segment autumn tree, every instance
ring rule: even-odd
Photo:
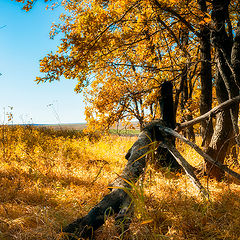
[[[57,33],[62,32],[64,36],[57,52],[51,53],[42,59],[40,63],[42,76],[37,78],[37,82],[42,82],[59,80],[63,76],[68,79],[78,79],[76,91],[80,91],[89,86],[87,116],[91,119],[99,120],[103,124],[104,115],[110,126],[116,119],[121,119],[130,114],[136,117],[132,110],[135,101],[135,111],[140,106],[144,113],[138,113],[140,121],[146,120],[146,116],[151,117],[152,110],[145,111],[157,106],[156,89],[164,81],[172,81],[175,89],[175,110],[179,113],[179,101],[182,106],[181,115],[185,114],[184,110],[188,107],[200,108],[200,115],[206,112],[212,108],[212,89],[215,88],[218,104],[239,94],[239,29],[238,25],[239,5],[238,1],[231,1],[215,0],[211,1],[200,0],[172,1],[158,0],[141,0],[135,1],[121,0],[113,1],[109,0],[71,1],[62,1],[67,13],[60,15],[61,22],[53,26],[50,36],[54,37]],[[213,135],[212,118],[202,123],[201,132],[206,150],[214,159],[223,163],[230,141],[225,141],[238,134],[238,103],[234,107],[218,114]],[[221,178],[221,173],[213,172],[216,177]]]
[[[173,30],[178,31],[180,26],[177,21],[170,30],[167,23],[173,20],[158,15],[150,2],[146,5],[144,1],[138,1],[133,4],[126,2],[119,1],[119,4],[123,7],[115,8],[116,2],[106,1],[101,2],[97,1],[92,1],[91,8],[84,6],[84,2],[76,4],[69,3],[64,6],[72,11],[70,16],[62,15],[64,25],[56,25],[52,32],[53,36],[59,31],[63,31],[66,37],[62,42],[58,53],[49,55],[41,61],[41,67],[42,71],[47,73],[44,77],[36,79],[39,81],[49,81],[58,80],[62,75],[67,78],[78,78],[80,84],[75,88],[78,91],[87,86],[93,75],[96,79],[92,84],[96,92],[96,81],[104,88],[104,82],[111,77],[117,79],[121,75],[129,79],[134,79],[134,95],[142,96],[138,101],[140,105],[144,106],[146,114],[149,119],[156,116],[153,106],[156,102],[156,89],[163,81],[172,79],[177,87],[182,66],[185,58],[181,55],[188,56],[186,48],[182,46]],[[137,117],[141,125],[143,116],[138,113],[138,104],[135,103],[135,107],[134,111],[129,111],[132,116]],[[90,108],[97,109],[98,95],[92,91],[89,92],[94,96],[94,105]],[[92,22],[90,27],[79,29],[80,25],[83,26],[87,22]],[[142,89],[144,80],[147,88]],[[196,67],[189,64],[189,70]],[[119,98],[118,104],[122,104],[122,98]],[[78,39],[79,33],[83,34],[82,38]],[[185,53],[177,56],[180,50]],[[65,52],[71,52],[71,55],[64,55]],[[108,115],[110,113],[107,109],[104,114]],[[74,56],[71,50],[74,45]],[[128,96],[134,96],[131,93],[127,93]],[[78,13],[83,12],[84,16]],[[106,79],[103,82],[103,75]],[[137,89],[141,89],[138,93],[137,94]],[[168,34],[171,29],[171,35]],[[177,43],[177,47],[173,45]],[[135,100],[131,97],[134,103]],[[100,96],[99,103],[101,102]]]

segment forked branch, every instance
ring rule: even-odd
[[[193,168],[184,158],[175,147],[171,144],[163,144],[161,145],[165,146],[174,157],[181,166],[182,166],[188,177],[196,188],[202,193],[204,197],[209,198],[209,194],[208,193],[205,189],[201,184],[197,177],[196,176],[194,172]]]
[[[205,160],[209,162],[215,166],[226,172],[230,175],[240,180],[240,174],[237,173],[230,169],[225,165],[221,164],[220,162],[216,161],[203,151],[202,151],[200,147],[199,147],[194,143],[190,141],[183,136],[178,133],[175,131],[169,128],[165,127],[161,125],[158,125],[159,129],[166,134],[166,133],[171,135],[181,140],[187,144],[191,147],[202,156]],[[240,100],[240,95],[239,98]]]

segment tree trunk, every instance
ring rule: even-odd
[[[174,110],[173,95],[173,86],[171,82],[164,82],[161,86],[160,96],[159,100],[161,113],[161,117],[164,122],[169,128],[174,129],[175,129],[176,125],[176,118]],[[172,155],[166,148],[162,148],[160,145],[157,150],[157,154],[154,160],[154,164],[156,168],[163,167],[169,167],[174,170],[178,170],[182,168],[181,167],[174,157]],[[175,145],[175,138],[171,136],[171,143],[174,147]]]
[[[231,34],[228,37],[225,27],[226,20],[228,16],[228,11],[229,1],[221,0],[213,0],[212,3],[213,10],[212,11],[212,16],[214,29],[212,31],[211,40],[214,45],[216,53],[216,60],[217,64],[216,69],[216,91],[218,102],[221,103],[238,95],[239,95],[239,90],[235,80],[234,75],[233,69],[230,61],[231,57],[232,47],[234,45],[232,41]],[[238,131],[237,121],[238,119],[238,104],[236,104],[231,107],[230,111],[226,110],[222,112],[217,115],[216,125],[214,131],[210,144],[206,151],[212,158],[221,163],[223,163],[226,156],[227,150],[229,146],[230,139],[233,135],[233,130],[237,135]],[[224,176],[224,172],[218,169],[207,163],[206,168],[208,173],[212,176],[219,180]]]
[[[189,64],[187,63],[185,63],[185,65],[182,70],[181,77],[182,88],[181,97],[181,105],[182,121],[190,121],[188,120],[192,119],[192,115],[188,109],[186,112],[186,107],[188,100],[192,98],[190,87],[193,84],[190,84],[191,79],[188,79],[188,72]],[[188,29],[183,28],[180,35],[179,39],[181,44],[184,49],[188,46],[189,34],[189,33]],[[183,131],[183,133],[187,138],[195,141],[195,136],[193,127],[192,126]],[[188,57],[186,53],[183,55],[186,57]]]
[[[183,82],[183,89],[181,95],[181,106],[182,122],[189,121],[193,119],[192,115],[188,109],[186,110],[186,105],[188,101],[192,97],[189,90],[187,75],[188,77],[188,66],[187,63],[182,71],[182,78],[181,82]],[[195,135],[193,126],[191,126],[187,128],[182,132],[185,137],[192,141],[195,141]],[[190,79],[189,81],[191,81]]]
[[[210,31],[208,26],[206,25],[201,25],[200,30],[200,36],[201,34],[200,43],[200,50],[201,70],[200,74],[201,82],[201,86],[200,107],[200,115],[202,115],[209,111],[212,107],[212,79],[211,52],[210,35]],[[201,134],[203,141],[203,146],[206,148],[210,143],[213,132],[213,129],[212,120],[210,117],[209,121],[202,121],[201,124]],[[206,14],[207,10],[206,0],[198,0],[198,3],[202,12]]]
[[[195,135],[193,126],[189,127],[186,129],[186,136],[190,141],[195,142]],[[186,117],[186,121],[191,121],[193,118],[191,114],[187,114]]]

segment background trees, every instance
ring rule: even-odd
[[[194,115],[202,114],[211,109],[213,100],[212,91],[216,92],[217,103],[221,103],[238,95],[240,83],[239,78],[240,43],[238,22],[239,10],[239,5],[238,1],[215,0],[211,1],[201,0],[169,1],[161,0],[140,0],[136,1],[120,0],[115,1],[107,0],[75,1],[66,0],[61,2],[67,11],[60,16],[61,22],[53,26],[51,33],[51,38],[60,32],[64,36],[57,52],[51,53],[41,60],[40,64],[43,75],[37,78],[37,82],[42,82],[58,80],[63,76],[68,79],[78,79],[77,92],[89,87],[86,96],[88,104],[86,111],[87,120],[107,127],[111,126],[114,122],[126,118],[137,118],[141,126],[147,120],[159,118],[158,89],[161,83],[165,81],[170,81],[174,84],[175,108],[179,121],[184,121],[189,119]],[[218,113],[213,133],[212,118],[202,123],[201,133],[207,153],[219,161],[223,163],[230,141],[225,141],[238,134],[238,103],[229,110]],[[213,173],[220,179],[222,173],[218,172],[213,169]]]

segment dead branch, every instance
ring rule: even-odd
[[[200,149],[195,143],[191,142],[183,136],[178,133],[175,131],[169,128],[165,127],[161,125],[158,125],[159,129],[166,134],[166,133],[171,135],[181,140],[187,144],[191,147],[197,152],[206,160],[215,166],[221,169],[226,172],[230,175],[240,180],[240,174],[237,173],[230,169],[225,165],[221,164],[220,162],[216,161],[207,154]],[[238,98],[240,99],[240,95]]]
[[[171,144],[160,144],[166,147],[174,157],[181,166],[182,166],[188,177],[196,188],[207,198],[209,198],[209,194],[208,193],[205,189],[201,184],[197,177],[196,176],[194,172],[193,168],[184,158],[175,147]]]
[[[240,95],[238,96],[233,98],[226,101],[215,107],[206,113],[190,121],[188,121],[178,125],[175,130],[176,131],[178,132],[185,128],[190,127],[196,124],[209,118],[210,117],[214,116],[218,113],[222,111],[231,107],[231,105],[235,104],[240,102]]]

